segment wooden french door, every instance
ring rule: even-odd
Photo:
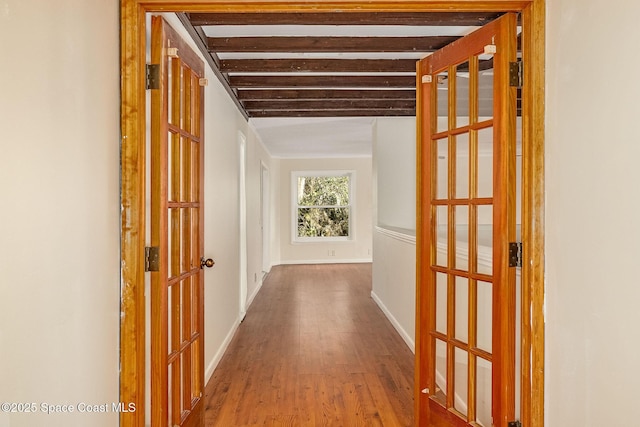
[[[204,356],[203,329],[203,211],[203,89],[200,83],[204,75],[204,63],[161,17],[153,16],[152,21],[151,44],[151,63],[159,68],[155,71],[156,89],[151,89],[151,246],[158,248],[158,268],[151,273],[151,423],[153,427],[202,425],[202,401],[204,381],[203,360]]]
[[[418,426],[484,426],[507,427],[509,422],[516,420],[515,353],[516,309],[515,268],[509,266],[509,243],[516,241],[516,88],[510,85],[510,63],[516,62],[516,15],[509,13],[428,57],[418,63],[418,258],[416,364],[416,414]]]

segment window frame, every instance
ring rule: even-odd
[[[347,242],[355,239],[354,219],[356,207],[355,186],[356,170],[296,170],[291,172],[291,192],[290,196],[291,200],[291,240],[292,244],[307,243]],[[298,187],[297,185],[299,177],[343,177],[345,176],[349,177],[349,204],[335,207],[348,208],[349,212],[349,232],[348,236],[318,237],[302,237],[298,236],[298,225],[297,220],[299,208],[311,207],[298,205]],[[324,207],[333,207],[331,206],[321,206]]]

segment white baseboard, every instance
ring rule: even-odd
[[[212,375],[227,349],[245,315],[246,315],[246,310],[245,313],[239,313],[239,317],[232,328],[229,332],[212,360],[208,365],[205,372],[205,384],[209,381]],[[257,287],[248,298],[246,306],[247,311],[258,293],[261,289],[264,282],[264,277]]]
[[[246,307],[247,311],[248,310],[256,296],[261,289],[263,285],[266,274],[259,282],[258,286],[256,288],[252,293],[247,300]]]
[[[285,260],[280,262],[280,265],[287,265],[310,264],[331,264],[354,263],[371,263],[373,258],[366,258],[364,259],[327,259],[305,260]]]
[[[413,338],[407,333],[378,296],[372,290],[371,295],[372,298],[380,308],[389,320],[413,353],[415,354],[415,342]]]
[[[205,385],[209,381],[219,363],[224,355],[238,328],[240,324],[240,319],[237,319],[225,338],[215,355],[211,361],[207,366],[205,373]]]

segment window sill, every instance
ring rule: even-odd
[[[291,243],[295,245],[298,244],[321,244],[332,243],[330,244],[339,243],[351,243],[355,241],[352,237],[327,237],[325,238],[298,238],[291,241]]]

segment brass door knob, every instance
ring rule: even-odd
[[[201,259],[201,268],[202,270],[205,266],[208,268],[214,267],[215,263],[212,258],[205,259],[203,256]]]

